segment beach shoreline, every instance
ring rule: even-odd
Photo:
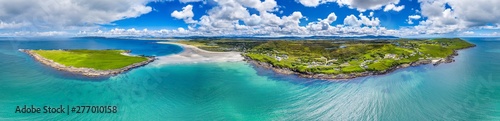
[[[125,67],[119,69],[105,70],[98,70],[91,68],[78,67],[66,66],[62,64],[55,62],[52,60],[45,58],[29,49],[19,49],[19,51],[23,52],[29,55],[35,59],[37,61],[43,64],[58,70],[68,72],[85,76],[90,77],[102,77],[116,75],[131,70],[131,69],[143,66],[155,61],[155,57],[147,57],[147,60],[129,65]]]
[[[241,54],[241,52],[215,52],[204,50],[194,46],[179,43],[171,42],[156,42],[159,44],[170,44],[177,45],[183,48],[183,51],[177,54],[168,55],[166,56],[162,56],[158,57],[158,61],[154,62],[157,64],[166,64],[185,63],[193,63],[214,62],[235,62],[242,61],[245,59],[244,58]]]

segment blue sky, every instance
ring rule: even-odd
[[[238,35],[275,36],[295,35],[299,36],[322,35],[348,36],[371,35],[387,35],[404,37],[423,36],[500,36],[500,13],[499,0],[479,0],[475,1],[465,0],[169,0],[165,1],[155,0],[116,0],[112,1],[90,0],[48,0],[44,2],[33,0],[25,0],[23,1],[0,1],[0,36],[215,36]]]
[[[420,9],[420,5],[416,0],[410,1],[401,1],[400,4],[405,4],[405,9],[397,12],[393,11],[384,12],[383,9],[370,11],[360,12],[354,9],[351,9],[345,6],[340,6],[336,3],[328,3],[313,7],[307,7],[294,0],[275,0],[280,6],[279,11],[272,12],[280,16],[289,15],[296,11],[300,11],[307,19],[301,19],[300,25],[304,26],[319,19],[323,19],[333,11],[339,17],[336,19],[342,20],[347,16],[352,14],[357,15],[361,13],[368,15],[372,12],[374,13],[374,17],[380,18],[382,26],[393,29],[397,29],[401,26],[412,26],[406,22],[407,16],[417,14],[416,10]],[[180,10],[187,5],[193,5],[194,20],[199,20],[201,16],[206,14],[207,11],[213,8],[217,4],[210,4],[202,2],[182,3],[178,1],[169,1],[165,2],[151,2],[146,5],[151,6],[154,10],[149,13],[143,15],[136,18],[130,18],[113,22],[113,25],[105,26],[108,29],[118,28],[155,29],[176,29],[180,27],[186,28],[189,25],[185,23],[180,19],[176,19],[169,14],[176,10]],[[248,11],[252,14],[258,14],[257,10],[250,8]],[[331,24],[343,24],[343,21],[336,21]]]
[[[398,12],[393,11],[385,12],[382,9],[380,10],[361,12],[347,7],[342,7],[335,3],[329,3],[317,6],[318,7],[307,7],[293,0],[278,0],[276,1],[281,7],[279,11],[273,12],[280,16],[289,15],[296,11],[300,11],[307,19],[301,19],[301,26],[307,25],[307,23],[322,19],[332,12],[335,12],[339,20],[343,20],[347,16],[351,14],[357,15],[363,13],[367,15],[371,12],[374,12],[374,16],[380,18],[382,22],[380,25],[396,29],[400,26],[411,26],[406,21],[408,15],[419,14],[414,10],[419,10],[420,4],[416,0],[410,1],[401,1],[401,4],[404,4],[406,9],[404,9]],[[179,27],[186,27],[187,25],[182,20],[174,18],[168,15],[176,10],[181,10],[185,5],[194,5],[193,11],[194,15],[193,19],[199,20],[201,16],[206,14],[207,11],[213,8],[214,4],[203,4],[203,2],[186,3],[182,3],[175,1],[171,1],[169,2],[152,2],[147,4],[155,9],[155,10],[149,13],[136,18],[131,18],[113,22],[120,27],[146,27],[150,28],[154,27],[163,28],[171,28],[175,29]],[[258,12],[254,9],[249,9],[251,14],[258,14]],[[344,21],[336,21],[331,24],[342,24]],[[112,28],[113,26],[108,26]],[[283,11],[281,14],[280,11]]]

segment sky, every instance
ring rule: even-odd
[[[435,37],[500,36],[500,11],[500,0],[43,0],[0,0],[0,36],[149,36],[158,37],[181,36],[352,36],[375,35],[407,37]]]

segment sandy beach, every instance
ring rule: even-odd
[[[230,62],[243,61],[244,58],[242,57],[240,52],[213,52],[200,49],[194,46],[184,44],[169,42],[157,42],[160,44],[172,44],[180,46],[184,49],[181,53],[172,55],[163,56],[157,57],[159,59],[154,63],[157,64],[166,64],[185,63],[191,63],[212,62]]]

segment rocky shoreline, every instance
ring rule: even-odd
[[[99,77],[116,75],[125,72],[134,68],[140,67],[148,64],[154,61],[156,57],[147,57],[147,60],[124,67],[119,69],[107,70],[98,70],[90,68],[80,68],[69,66],[69,67],[58,63],[53,61],[54,60],[47,59],[35,53],[28,49],[19,49],[19,51],[26,53],[42,64],[49,66],[61,71],[65,71],[89,77]]]
[[[389,73],[401,68],[407,68],[405,67],[424,65],[428,64],[432,64],[436,66],[442,63],[450,63],[455,61],[453,57],[458,56],[458,50],[454,50],[453,54],[452,54],[445,58],[437,59],[431,60],[433,59],[425,59],[410,63],[411,64],[400,64],[402,65],[395,66],[383,71],[367,71],[358,73],[342,74],[322,74],[308,73],[298,72],[298,71],[287,68],[285,68],[277,67],[271,64],[264,62],[260,62],[252,59],[246,56],[242,55],[244,58],[244,60],[252,64],[253,65],[273,70],[274,72],[282,74],[294,74],[304,78],[310,78],[326,80],[344,80],[374,75],[381,75]],[[459,49],[460,50],[475,47],[475,45],[470,47]]]

